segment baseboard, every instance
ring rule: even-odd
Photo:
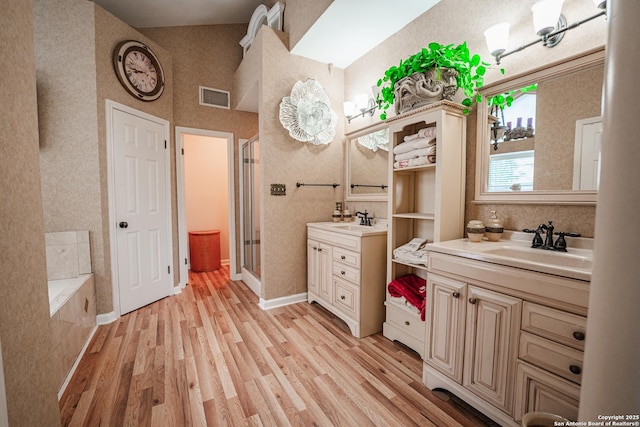
[[[267,310],[279,307],[298,303],[307,301],[307,292],[268,300],[260,299],[259,305],[262,310]]]
[[[96,317],[96,321],[97,325],[103,325],[111,323],[117,320],[119,317],[114,311],[111,312],[102,314],[98,314]]]
[[[174,286],[174,290],[173,294],[176,295],[181,293],[182,291],[182,286],[178,285],[179,286]]]
[[[69,382],[73,376],[78,365],[92,340],[95,333],[97,331],[98,325],[96,325],[92,330],[89,335],[84,345],[76,359],[74,363],[66,377],[63,383],[60,387],[58,391],[58,402],[64,393]]]

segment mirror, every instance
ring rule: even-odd
[[[346,168],[346,175],[347,189],[346,200],[375,201],[386,201],[388,192],[388,165],[389,129],[384,125],[371,128],[348,135],[347,140],[346,157],[347,161]]]
[[[486,97],[509,93],[514,99],[512,106],[503,108],[504,117],[499,111],[490,111],[486,103],[478,104],[476,163],[476,202],[579,204],[595,204],[599,179],[600,136],[602,132],[601,113],[604,66],[604,49],[600,48],[543,68],[486,86],[481,93]],[[496,138],[491,127],[495,120],[508,127],[504,138]]]

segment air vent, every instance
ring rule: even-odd
[[[230,92],[222,90],[211,88],[204,87],[200,86],[200,105],[203,105],[221,108],[230,109]]]

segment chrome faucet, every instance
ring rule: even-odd
[[[367,210],[366,210],[363,212],[357,211],[356,214],[357,217],[361,218],[360,225],[368,226],[372,226],[371,222],[371,218],[369,218]]]
[[[575,237],[580,237],[580,233],[566,232],[554,232],[555,227],[553,225],[553,221],[549,220],[547,224],[540,224],[536,230],[528,229],[523,229],[522,232],[534,233],[534,237],[532,243],[532,248],[537,248],[556,251],[567,252],[567,245],[564,236]],[[559,236],[554,243],[553,235]],[[541,234],[546,234],[544,242],[541,235]]]

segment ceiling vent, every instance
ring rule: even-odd
[[[221,108],[230,109],[230,92],[222,90],[211,88],[199,86],[200,98],[200,105],[210,106],[215,107]]]

